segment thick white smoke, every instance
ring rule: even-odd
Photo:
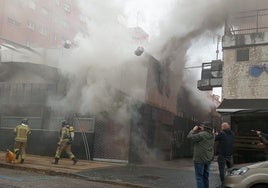
[[[223,27],[226,18],[233,13],[242,10],[255,9],[259,6],[267,5],[267,1],[233,0],[138,0],[93,0],[89,1],[85,0],[80,0],[80,6],[83,14],[88,18],[88,36],[83,36],[78,34],[74,42],[76,46],[68,50],[64,50],[65,55],[61,61],[60,66],[63,75],[67,77],[69,81],[69,85],[66,97],[59,100],[51,100],[50,104],[55,109],[60,111],[72,108],[72,110],[83,114],[97,114],[104,111],[115,110],[117,111],[115,118],[123,124],[128,125],[130,116],[127,112],[127,104],[131,102],[128,98],[120,100],[118,100],[118,89],[130,96],[141,101],[145,100],[146,95],[145,90],[146,86],[147,72],[146,68],[142,65],[143,57],[138,57],[134,55],[134,51],[140,43],[132,40],[127,27],[129,20],[129,15],[136,17],[135,23],[131,26],[140,26],[150,33],[150,39],[148,43],[144,45],[146,51],[158,59],[162,66],[167,66],[169,70],[173,71],[174,76],[167,77],[173,96],[180,92],[180,88],[184,87],[189,94],[190,101],[204,111],[210,111],[212,104],[203,93],[196,88],[196,83],[200,76],[200,69],[197,71],[187,71],[183,68],[188,64],[192,66],[201,66],[204,58],[201,53],[205,51],[196,47],[197,43],[202,48],[211,44],[212,36],[217,36]],[[213,55],[211,61],[215,56],[215,52],[205,52]],[[122,135],[125,131],[126,130],[122,130]]]
[[[62,60],[60,66],[62,73],[68,77],[71,82],[65,98],[51,104],[55,104],[55,108],[65,109],[71,106],[76,111],[83,113],[98,113],[112,106],[116,94],[115,89],[122,90],[128,94],[132,93],[133,97],[143,100],[145,85],[140,84],[145,78],[146,70],[140,64],[141,59],[133,55],[133,52],[139,44],[131,39],[127,26],[129,15],[137,15],[136,25],[143,26],[149,31],[153,28],[154,33],[150,33],[150,40],[146,47],[146,51],[153,55],[163,64],[167,63],[171,70],[176,73],[177,77],[175,80],[170,80],[171,87],[177,92],[181,86],[187,87],[190,91],[189,93],[202,93],[196,89],[197,74],[185,74],[184,68],[187,63],[193,65],[201,65],[202,57],[198,49],[193,53],[188,53],[191,48],[200,37],[206,38],[209,40],[211,36],[219,34],[219,30],[223,27],[224,22],[228,15],[243,10],[255,9],[259,7],[267,4],[267,2],[262,0],[253,1],[247,0],[167,0],[150,1],[132,0],[124,1],[120,0],[98,1],[99,0],[90,1],[80,0],[80,7],[83,15],[89,18],[88,23],[88,36],[82,36],[78,34],[75,40],[75,47],[68,50],[64,50],[65,55]],[[189,62],[189,56],[196,56],[199,62]],[[200,48],[212,43],[208,41],[201,44]],[[207,37],[206,33],[211,33]],[[112,85],[114,88],[107,87]]]

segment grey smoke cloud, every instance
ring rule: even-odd
[[[180,79],[174,80],[171,85],[180,88],[181,86],[186,87],[189,91],[189,95],[192,97],[190,101],[196,104],[202,105],[205,110],[210,110],[209,103],[212,107],[214,104],[208,99],[206,100],[205,94],[196,88],[196,81],[201,78],[199,77],[201,68],[198,75],[195,70],[194,72],[185,74],[185,70],[183,68],[186,64],[201,65],[202,61],[196,62],[189,62],[189,58],[187,57],[187,53],[196,43],[199,38],[207,38],[207,41],[200,45],[200,49],[210,44],[213,36],[222,35],[222,28],[226,18],[232,14],[248,10],[256,9],[268,6],[268,2],[261,0],[257,1],[243,0],[237,0],[233,1],[227,0],[209,0],[203,1],[197,0],[181,1],[183,0],[174,2],[173,10],[170,11],[167,18],[160,24],[160,35],[152,41],[152,51],[164,62],[169,62],[172,70],[179,74],[183,81],[179,82]],[[196,49],[195,53],[188,54],[190,56],[198,56],[201,50]],[[215,52],[216,50],[216,44],[215,46]],[[213,53],[213,58],[215,57]]]
[[[124,11],[127,2],[118,0],[110,1],[86,1],[80,0],[80,6],[83,13],[89,18],[88,23],[88,37],[83,37],[78,34],[75,40],[77,47],[69,50],[64,58],[61,62],[60,67],[64,75],[67,75],[71,81],[68,94],[63,100],[57,101],[55,106],[64,108],[65,104],[71,103],[73,108],[77,111],[84,113],[97,113],[106,109],[113,104],[114,90],[108,89],[107,85],[112,84],[115,88],[131,94],[139,93],[141,100],[145,85],[139,84],[143,87],[138,87],[139,83],[134,84],[136,88],[131,88],[132,82],[140,78],[141,74],[146,72],[140,64],[141,59],[132,55],[138,44],[139,43],[133,41],[128,33],[128,30],[119,18],[128,18]],[[204,33],[208,32],[217,34],[223,26],[226,17],[235,12],[243,10],[254,9],[260,6],[265,6],[267,2],[259,0],[253,2],[249,0],[201,0],[190,0],[186,1],[182,0],[169,0],[173,8],[160,20],[157,35],[152,35],[149,44],[146,45],[146,51],[156,57],[163,65],[167,63],[171,70],[175,71],[179,79],[170,80],[174,92],[179,92],[179,88],[182,86],[188,87],[194,93],[201,93],[197,91],[195,82],[185,80],[198,79],[195,75],[185,75],[184,68],[188,60],[187,52],[199,37],[204,37]],[[133,70],[137,71],[136,74],[132,72],[131,79],[127,79],[128,73]],[[122,88],[122,85],[128,85],[128,87]],[[140,2],[140,6],[144,5]]]
[[[62,72],[69,80],[69,86],[67,91],[67,95],[63,99],[51,100],[50,103],[56,110],[72,109],[83,114],[97,114],[101,112],[113,110],[114,116],[121,124],[128,125],[130,120],[131,114],[127,112],[127,104],[135,102],[129,98],[124,99],[119,103],[115,102],[118,96],[118,90],[122,91],[130,96],[143,102],[146,96],[145,91],[147,75],[146,67],[141,64],[146,60],[144,56],[138,57],[134,55],[134,51],[139,44],[131,39],[126,28],[124,19],[127,19],[127,15],[125,15],[124,8],[127,4],[126,2],[117,0],[96,0],[92,1],[80,0],[80,6],[83,13],[89,18],[88,23],[88,31],[89,35],[85,37],[78,34],[75,40],[76,47],[68,50],[64,50],[65,55],[61,61],[59,66]],[[200,47],[207,45],[206,41],[213,35],[217,35],[223,26],[226,17],[232,13],[254,7],[252,1],[237,0],[169,0],[169,8],[173,6],[157,24],[157,35],[151,35],[150,42],[144,46],[147,53],[151,54],[159,60],[162,65],[173,71],[173,75],[168,77],[171,88],[171,96],[176,97],[182,86],[189,94],[189,101],[198,106],[202,106],[202,111],[210,112],[211,108],[213,104],[204,93],[200,91],[196,88],[197,72],[183,70],[187,63],[195,65],[201,65],[201,60],[197,62],[188,62],[195,58],[189,58],[189,56],[198,56],[200,52],[198,49],[193,53],[188,53],[196,41],[203,37],[204,43],[199,43]],[[147,154],[152,157],[155,151],[150,151],[144,143],[139,132],[137,132],[136,141]],[[127,135],[128,129],[121,129],[121,133],[118,137],[123,138]],[[142,1],[139,6],[143,6]]]

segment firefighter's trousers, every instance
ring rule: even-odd
[[[25,159],[26,155],[26,149],[27,143],[25,142],[21,142],[15,141],[14,146],[14,152],[16,153],[18,150],[20,153],[21,159]]]
[[[68,144],[67,141],[62,141],[58,143],[58,146],[56,151],[55,158],[59,159],[61,155],[62,151],[65,151],[68,155],[70,159],[74,159],[75,157],[72,152],[71,149],[71,144]]]

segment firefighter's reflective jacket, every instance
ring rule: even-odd
[[[14,128],[15,137],[15,141],[20,142],[27,142],[27,138],[28,136],[31,132],[30,128],[27,126],[29,125],[21,124],[19,125],[18,126]]]
[[[70,125],[69,128],[70,134],[73,141],[74,139],[74,127]]]
[[[73,126],[69,126],[67,127],[63,127],[61,128],[60,137],[60,141],[64,141],[70,144],[71,142],[72,144],[73,138],[74,130]]]

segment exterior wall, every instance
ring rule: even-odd
[[[168,66],[163,66],[160,62],[149,56],[145,55],[138,57],[140,62],[133,63],[130,68],[128,63],[124,65],[125,64],[113,68],[118,71],[115,71],[110,73],[107,78],[107,82],[111,84],[115,88],[132,97],[140,101],[153,106],[170,112],[177,115],[177,102],[178,90],[174,89],[176,81],[181,79],[180,75],[175,74],[174,71],[170,70]]]
[[[254,77],[250,75],[250,68],[253,66],[259,66],[268,65],[268,45],[263,42],[264,41],[260,42],[252,40],[244,43],[244,45],[240,46],[237,45],[237,42],[233,42],[229,37],[229,40],[225,40],[223,46],[224,50],[223,51],[223,57],[224,61],[223,68],[223,73],[222,94],[222,98],[233,99],[263,98],[267,98],[268,94],[268,76],[267,72],[263,71],[259,77]],[[236,62],[236,50],[241,47],[249,48],[249,61],[244,61]],[[267,41],[268,43],[268,39],[262,38]]]
[[[177,106],[178,90],[176,86],[177,84],[177,80],[181,80],[181,76],[173,71],[172,71],[168,65],[162,64],[159,62],[155,62],[151,59],[151,63],[152,63],[148,68],[147,82],[146,93],[145,99],[146,103],[161,109],[165,110],[174,114],[177,114]]]

